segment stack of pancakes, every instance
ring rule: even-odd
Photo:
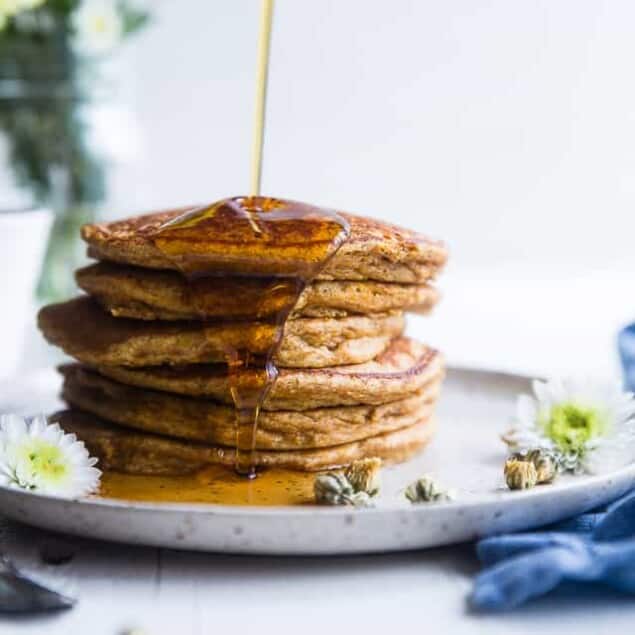
[[[169,474],[192,472],[211,464],[233,465],[235,454],[234,412],[225,362],[225,350],[248,346],[244,317],[249,280],[218,278],[207,290],[206,305],[215,309],[204,321],[199,318],[189,283],[154,244],[151,232],[187,210],[179,209],[107,224],[84,226],[82,234],[96,263],[77,272],[78,286],[88,294],[41,310],[38,323],[46,338],[79,361],[60,368],[64,378],[63,397],[72,408],[55,416],[63,428],[82,439],[104,468],[132,473]],[[284,329],[284,336],[275,360],[281,372],[263,405],[256,435],[256,464],[311,471],[341,466],[369,455],[400,462],[425,445],[433,432],[433,411],[443,376],[443,362],[438,352],[403,335],[405,311],[428,313],[439,297],[431,282],[448,257],[444,246],[421,235],[380,222],[344,214],[351,227],[350,237],[302,294]]]

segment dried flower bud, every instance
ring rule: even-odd
[[[557,464],[557,471],[563,473],[569,472],[575,474],[580,474],[583,470],[580,453],[574,452],[558,452],[555,456],[555,460]]]
[[[550,483],[556,478],[558,470],[557,462],[554,457],[550,452],[540,449],[535,449],[528,452],[525,459],[532,462],[537,471],[537,484],[545,484]]]
[[[425,475],[409,485],[404,492],[405,497],[412,503],[421,503],[451,501],[455,498],[453,490],[445,490],[429,475]]]
[[[327,505],[349,505],[357,507],[367,507],[372,505],[371,496],[366,492],[360,491],[356,492],[348,479],[343,473],[334,473],[321,474],[316,476],[314,482],[314,493],[316,503]]]
[[[526,461],[532,463],[536,470],[536,479],[537,484],[544,484],[551,483],[556,477],[560,468],[558,453],[542,448],[537,448],[530,450],[525,450],[512,454],[510,458],[520,461]]]
[[[345,496],[346,500],[345,504],[351,505],[355,507],[373,507],[374,505],[373,496],[366,492],[360,491],[349,496]]]
[[[355,492],[364,492],[371,496],[375,496],[380,491],[380,471],[382,463],[381,458],[368,458],[355,461],[345,470],[345,475]]]
[[[512,490],[528,489],[535,486],[537,482],[537,472],[536,468],[532,462],[527,460],[512,457],[505,462],[504,473],[507,485]]]
[[[342,474],[338,473],[321,474],[316,476],[314,482],[314,489],[315,499],[318,504],[337,505],[341,505],[346,504],[345,497],[350,496],[354,493],[351,485],[347,478]]]

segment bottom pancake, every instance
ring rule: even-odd
[[[234,466],[235,450],[227,447],[186,442],[158,435],[128,430],[78,410],[68,410],[54,414],[50,421],[55,421],[68,433],[73,433],[85,443],[90,453],[99,459],[98,468],[134,474],[157,475],[175,475],[192,473],[211,465]],[[425,446],[430,440],[434,432],[434,419],[416,423],[406,428],[354,442],[320,449],[281,451],[255,451],[255,462],[258,467],[274,467],[304,471],[318,471],[346,466],[356,460],[367,457],[378,457],[389,464],[405,461]]]
[[[235,441],[235,408],[206,399],[187,397],[133,387],[108,379],[80,365],[68,365],[61,368],[65,378],[62,396],[71,406],[128,427],[196,442],[218,444],[230,447]],[[328,447],[352,442],[409,426],[431,416],[440,391],[441,377],[434,377],[416,392],[403,399],[384,404],[320,408],[302,411],[261,411],[255,437],[256,448],[266,450],[289,450]]]

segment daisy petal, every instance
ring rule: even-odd
[[[49,424],[44,416],[38,416],[29,420],[15,415],[3,415],[0,421],[0,485],[6,485],[44,493],[49,495],[74,498],[87,495],[98,489],[101,472],[95,468],[98,459],[90,457],[83,442],[78,441],[75,434],[65,434],[58,424]]]

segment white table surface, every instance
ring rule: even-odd
[[[591,634],[631,632],[635,620],[635,603],[632,598],[601,590],[578,589],[547,598],[505,615],[475,616],[467,613],[465,598],[478,567],[471,545],[380,556],[326,558],[317,559],[225,556],[123,546],[83,540],[69,539],[77,554],[68,564],[53,566],[41,564],[38,552],[52,536],[46,532],[7,524],[2,527],[2,547],[13,556],[18,564],[48,582],[79,596],[78,606],[68,612],[40,618],[0,619],[1,635],[119,635],[135,627],[146,635],[208,635],[235,632],[284,633],[339,633],[361,631],[381,634],[403,628],[408,632],[466,634],[564,633]]]
[[[79,604],[70,611],[51,617],[12,619],[0,617],[0,635],[118,635],[136,627],[145,635],[204,635],[227,632],[294,633],[344,632],[349,629],[386,633],[400,628],[442,634],[485,633],[593,634],[629,632],[635,623],[635,601],[630,597],[599,589],[576,588],[542,599],[509,614],[476,617],[466,610],[466,598],[478,566],[472,545],[380,556],[324,558],[317,559],[226,556],[124,546],[65,538],[77,552],[68,564],[53,566],[42,564],[38,551],[53,538],[49,533],[7,523],[0,524],[0,548],[13,556],[18,565],[79,597]],[[414,319],[410,332],[439,344],[453,362],[538,373],[542,371],[567,372],[573,370],[594,375],[615,373],[616,367],[613,345],[616,328],[630,318],[624,302],[629,285],[627,277],[594,275],[564,280],[527,276],[519,285],[517,273],[465,276],[448,275],[442,282],[447,299],[431,320]],[[41,365],[47,354],[32,333],[23,367]]]

